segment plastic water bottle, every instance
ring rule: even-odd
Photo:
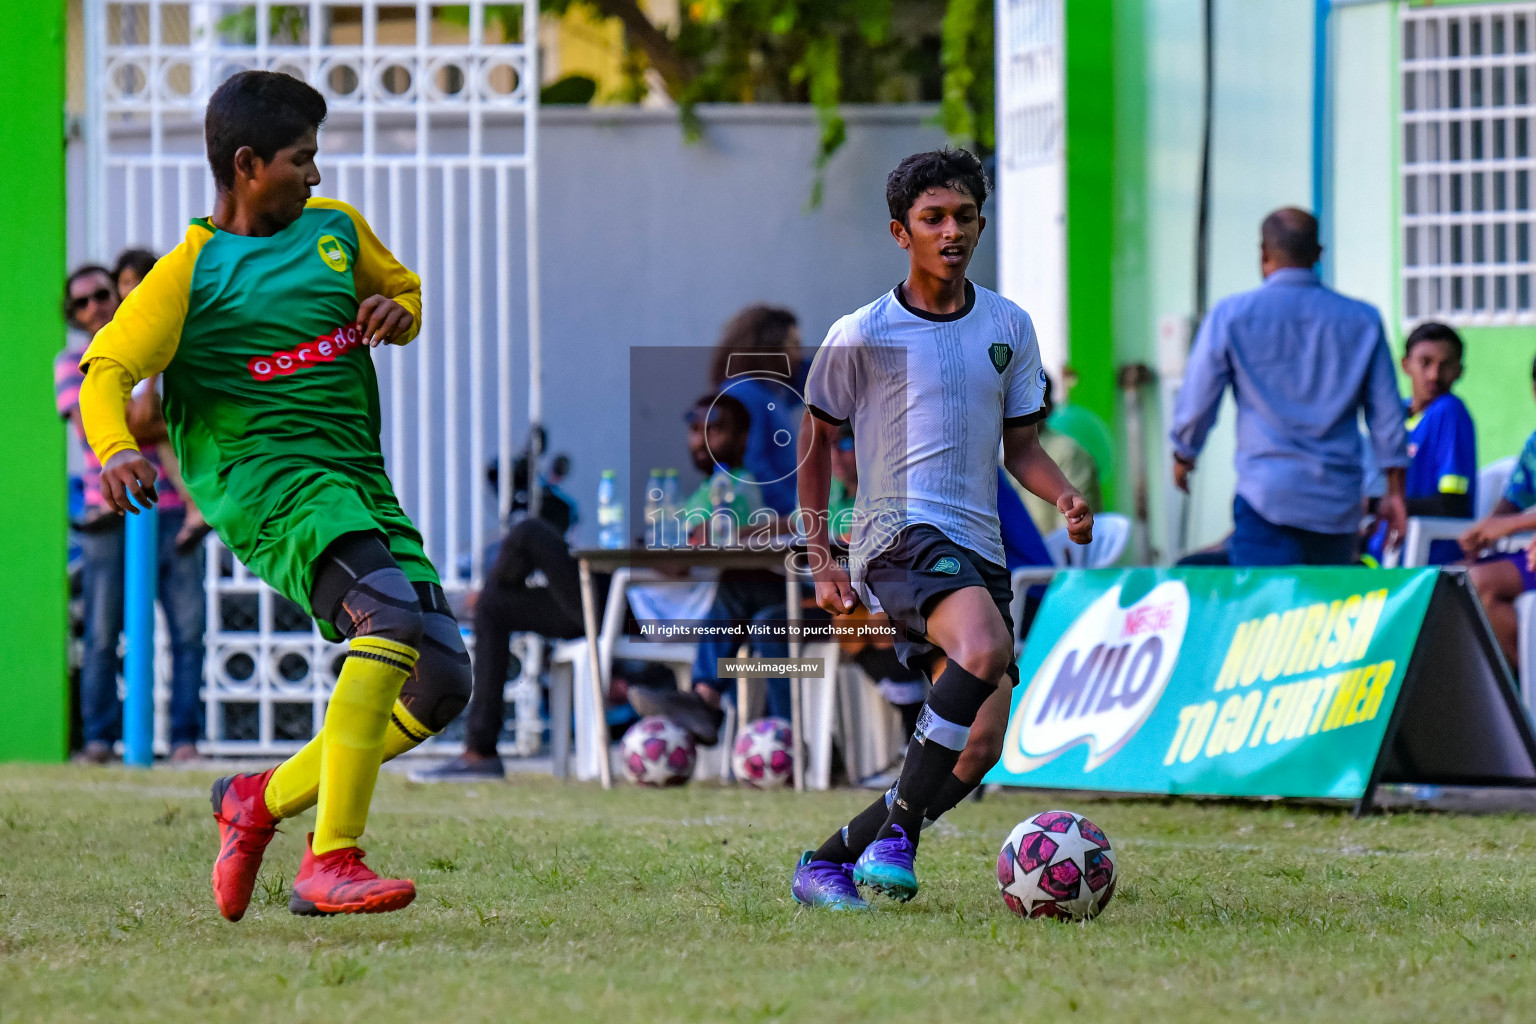
[[[677,469],[667,469],[664,473],[662,483],[663,547],[681,547],[687,542],[683,536],[683,525],[679,519],[681,508],[679,474]]]
[[[651,549],[667,547],[665,533],[663,473],[658,469],[652,469],[646,486],[644,511],[646,546]]]
[[[709,497],[711,510],[710,529],[711,542],[718,547],[735,547],[738,524],[736,520],[734,507],[736,495],[734,479],[723,464],[716,463],[709,484]]]
[[[625,535],[623,507],[617,496],[615,474],[613,470],[606,470],[601,473],[597,501],[598,542],[600,548],[611,549],[623,548],[626,544]]]

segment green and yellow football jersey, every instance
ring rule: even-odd
[[[361,300],[376,293],[392,298],[421,321],[420,281],[385,249],[356,209],[335,200],[311,199],[299,219],[271,237],[243,236],[217,230],[206,218],[193,221],[182,244],[159,261],[92,343],[80,363],[85,371],[95,359],[116,362],[137,381],[163,372],[164,414],[184,480],[196,504],[230,550],[269,585],[308,610],[317,557],[337,538],[352,531],[380,532],[408,579],[438,583],[418,532],[400,507],[387,477],[379,441],[381,421],[376,370],[355,319]]]

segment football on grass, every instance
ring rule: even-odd
[[[1084,817],[1068,811],[1054,810],[1040,813],[1018,824],[1004,843],[997,862],[998,881],[1005,903],[1019,916],[1029,918],[1044,917],[1071,921],[1088,919],[1097,915],[1112,898],[1116,882],[1116,868],[1110,843],[1104,832]]]
[[[691,735],[665,717],[653,716],[640,719],[626,731],[621,744],[623,765],[626,776],[635,783],[650,786],[673,786],[685,784],[693,774],[696,758],[696,745]]]
[[[766,717],[751,722],[739,734],[733,748],[732,768],[737,779],[752,787],[761,789],[778,788],[790,783],[793,771],[792,736],[791,724],[782,718]]]

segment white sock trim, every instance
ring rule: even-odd
[[[959,751],[964,749],[970,734],[970,727],[951,722],[934,713],[929,705],[925,704],[918,717],[914,737],[923,742],[933,742],[950,750]]]

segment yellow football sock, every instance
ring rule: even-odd
[[[265,801],[270,813],[279,818],[293,817],[316,805],[319,790],[322,733],[311,739],[306,745],[278,767],[265,789]],[[385,734],[382,760],[386,762],[412,749],[438,733],[430,730],[411,714],[397,698]]]
[[[415,648],[378,637],[366,636],[353,639],[350,651],[333,692],[322,729],[317,814],[312,850],[317,855],[356,845],[363,830],[382,758],[391,709],[419,654]]]

